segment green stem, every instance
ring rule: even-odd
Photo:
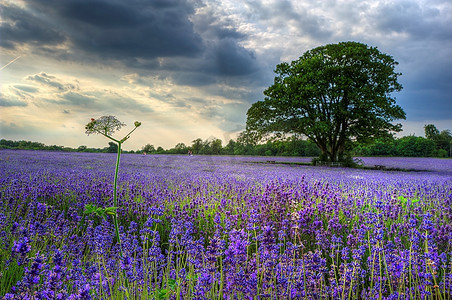
[[[117,180],[119,168],[121,149],[122,142],[118,142],[118,146],[117,157],[115,172],[114,181],[114,191],[113,193],[114,207],[116,207],[116,213],[113,217],[114,221],[116,236],[118,243],[120,248],[121,256],[123,256],[120,237],[119,233],[118,214],[117,210],[118,206],[117,199]]]
[[[129,138],[132,132],[133,133],[136,129],[138,127],[134,127],[134,129],[133,129],[126,135],[124,137],[120,142],[122,143],[123,142]]]
[[[98,130],[95,130],[96,132],[112,140],[117,143],[121,143],[122,142],[118,140],[108,135],[107,135],[104,133]]]

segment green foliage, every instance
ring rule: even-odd
[[[11,287],[15,285],[23,277],[25,266],[23,265],[18,265],[15,259],[10,262],[5,261],[7,257],[11,254],[3,249],[0,253],[1,254],[0,258],[5,258],[0,260],[0,296],[4,295],[11,291]]]
[[[435,151],[434,156],[440,158],[444,158],[448,157],[448,151],[447,151],[443,149],[439,149]]]
[[[434,144],[432,143],[428,140],[422,137],[413,137],[410,136],[402,138],[398,141],[400,141],[399,145],[402,146],[402,145],[406,147],[408,145],[410,148],[411,152],[411,156],[420,156],[424,157],[431,156],[431,155],[434,151]],[[398,153],[403,153],[404,151],[402,150]],[[404,142],[404,144],[401,143]],[[408,156],[410,155],[405,155]]]
[[[408,211],[410,207],[411,207],[420,201],[420,199],[415,199],[411,200],[403,196],[399,196],[397,199],[400,201],[401,207],[402,207],[404,211]]]
[[[39,150],[52,151],[75,152],[79,152],[102,153],[107,153],[111,151],[109,151],[110,147],[100,148],[88,148],[87,146],[83,145],[76,148],[72,148],[63,146],[51,145],[45,145],[42,143],[30,141],[15,141],[11,140],[1,139],[0,142],[0,149],[26,150]],[[123,151],[124,154],[129,151]],[[133,153],[133,150],[128,152]]]
[[[217,155],[221,154],[222,150],[222,143],[221,139],[214,139],[209,142],[209,144],[210,148],[213,155]]]
[[[179,143],[174,147],[175,153],[180,154],[186,154],[188,151],[188,147],[183,143]]]
[[[142,152],[147,153],[154,153],[156,150],[154,146],[155,145],[147,144],[142,148]]]
[[[436,146],[437,151],[435,152],[435,156],[439,157],[443,157],[452,156],[452,132],[448,129],[444,130],[440,132],[435,125],[431,124],[424,125],[425,134],[426,138],[434,142]]]
[[[164,153],[164,151],[163,147],[159,146],[158,146],[156,150],[156,153]]]
[[[350,149],[353,140],[363,143],[369,142],[377,138],[385,138],[402,129],[400,124],[392,124],[393,119],[405,119],[405,114],[401,107],[395,104],[395,99],[389,95],[393,92],[403,89],[397,81],[399,74],[394,71],[397,62],[390,56],[382,53],[375,48],[356,42],[345,42],[318,47],[306,52],[297,60],[277,65],[274,84],[264,91],[265,99],[254,103],[247,113],[247,131],[252,133],[260,139],[264,139],[270,135],[290,133],[303,134],[316,144],[329,160],[336,161]]]
[[[353,150],[354,155],[370,156],[388,156],[411,157],[447,157],[448,151],[441,149],[437,149],[434,141],[422,137],[410,136],[407,136],[397,139],[382,141],[384,140],[379,140],[367,145],[357,145]]]
[[[22,141],[15,141],[3,139],[1,139],[0,142],[0,149],[10,149],[31,150],[37,150],[58,151],[76,151],[73,149],[61,146],[54,145],[48,146],[38,142],[26,141],[20,140]]]
[[[223,151],[228,154],[233,155],[236,147],[237,146],[237,142],[233,141],[235,140],[230,139],[228,143],[224,148]]]
[[[424,127],[425,137],[430,140],[435,140],[440,133],[440,132],[436,127],[435,125],[431,124],[426,124]]]
[[[110,153],[117,153],[118,149],[118,145],[117,144],[113,142],[109,142],[109,147],[107,148],[107,152]]]
[[[156,299],[162,300],[165,299],[169,299],[171,295],[175,293],[177,285],[177,281],[171,278],[169,279],[168,280],[167,285],[168,287],[164,289],[157,289],[156,293],[155,294]]]
[[[194,140],[193,139],[191,149],[192,147],[193,154],[199,154],[203,147],[203,142],[201,138],[198,138]]]
[[[104,219],[106,219],[106,217],[107,215],[116,216],[116,211],[117,207],[109,207],[103,208],[95,206],[97,205],[91,204],[86,204],[84,207],[84,214],[89,215],[95,215]]]

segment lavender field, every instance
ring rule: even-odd
[[[117,211],[120,227],[121,245],[117,241],[111,215],[84,214],[85,206],[112,207],[115,154],[64,153],[37,151],[18,151],[0,150],[0,298],[13,299],[451,299],[452,292],[452,159],[362,158],[365,165],[383,165],[394,168],[420,170],[416,172],[383,171],[266,163],[266,157],[165,156],[128,154],[122,156],[119,175],[119,203]],[[310,162],[305,158],[270,158],[276,162]]]

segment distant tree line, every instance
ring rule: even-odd
[[[16,141],[1,139],[0,142],[0,149],[14,149],[35,150],[39,150],[60,151],[73,151],[73,149],[67,147],[54,145],[48,146],[38,142],[24,141],[25,140]]]
[[[153,154],[186,154],[191,153],[195,155],[247,155],[270,156],[296,156],[319,157],[320,149],[312,142],[303,139],[299,136],[293,136],[266,141],[265,143],[257,143],[255,138],[248,131],[241,132],[236,140],[230,140],[224,147],[221,139],[213,138],[204,140],[200,138],[193,140],[190,146],[181,142],[168,150],[160,146],[156,147],[148,143],[139,150],[123,151],[124,153]],[[424,126],[426,137],[408,136],[397,138],[378,139],[367,145],[356,143],[351,153],[355,156],[397,156],[420,157],[450,157],[452,148],[452,135],[450,130],[439,131],[432,123]],[[46,150],[51,151],[110,153],[117,153],[117,145],[112,142],[108,143],[108,147],[102,148],[90,148],[83,146],[72,148],[54,145],[48,146],[38,142],[22,141],[15,141],[0,139],[0,149]]]
[[[53,151],[76,152],[81,152],[104,153],[117,153],[117,145],[112,142],[108,143],[109,146],[104,148],[89,148],[86,146],[80,146],[77,148],[72,148],[63,146],[53,145],[49,146],[39,142],[25,141],[24,140],[16,141],[8,140],[4,139],[0,139],[0,149],[31,150],[42,150]]]
[[[319,149],[314,143],[298,138],[292,137],[282,140],[269,141],[263,144],[257,144],[247,140],[246,140],[242,134],[237,140],[230,140],[224,147],[222,144],[222,140],[216,138],[204,140],[200,138],[193,140],[191,145],[186,145],[183,143],[179,143],[173,148],[165,150],[161,147],[154,148],[156,146],[149,144],[145,145],[138,153],[157,154],[186,154],[191,153],[195,155],[248,155],[271,156],[317,156],[321,153]]]
[[[449,129],[444,130],[440,132],[433,124],[428,124],[424,126],[425,133],[425,137],[407,136],[401,138],[395,139],[378,140],[368,145],[358,145],[354,147],[353,152],[354,156],[392,156],[415,157],[451,157],[452,143],[452,135]]]

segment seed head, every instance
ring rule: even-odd
[[[116,130],[121,130],[119,129],[126,125],[125,124],[121,122],[114,116],[102,116],[101,118],[95,119],[91,118],[91,121],[85,126],[86,132],[86,134],[98,133],[103,134],[107,136],[111,136]]]

